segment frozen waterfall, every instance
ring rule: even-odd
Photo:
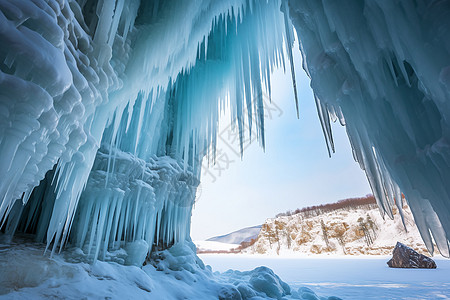
[[[143,259],[153,247],[165,247],[189,238],[190,216],[200,175],[202,158],[209,152],[213,162],[219,113],[231,107],[233,122],[242,139],[255,128],[260,142],[264,147],[263,92],[270,94],[270,74],[273,68],[285,64],[283,49],[291,49],[293,37],[286,40],[284,19],[278,1],[198,1],[191,3],[180,1],[127,1],[0,1],[1,57],[2,132],[0,150],[2,157],[0,192],[1,201],[0,212],[6,239],[18,231],[32,233],[54,251],[68,244],[81,248],[90,259],[104,258],[107,251],[124,247]],[[244,122],[248,121],[249,133],[243,132]],[[130,256],[130,263],[137,261]]]

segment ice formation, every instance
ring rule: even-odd
[[[37,240],[44,241],[52,251],[60,250],[65,244],[81,248],[91,260],[104,259],[108,250],[126,249],[130,253],[128,263],[141,264],[153,247],[165,247],[189,238],[189,223],[203,156],[209,152],[213,161],[217,126],[220,112],[230,106],[233,121],[243,140],[244,122],[249,122],[248,128],[255,128],[260,142],[264,145],[263,91],[270,94],[270,73],[275,66],[284,65],[283,47],[291,49],[292,38],[285,39],[285,22],[278,1],[145,1],[108,1],[0,1],[1,49],[1,108],[2,115],[0,152],[2,157],[0,192],[0,212],[6,239],[18,231],[36,234]]]
[[[382,212],[392,216],[392,205],[400,206],[401,192],[405,194],[425,242],[432,252],[432,235],[443,255],[448,255],[450,227],[450,187],[446,181],[450,177],[449,124],[450,82],[449,5],[447,1],[326,1],[204,0],[200,1],[78,0],[0,0],[0,218],[5,238],[11,237],[17,230],[34,234],[54,252],[67,244],[80,248],[90,260],[104,259],[109,251],[124,249],[129,253],[125,263],[140,265],[151,250],[189,239],[189,223],[203,157],[209,152],[213,162],[219,113],[230,108],[232,121],[241,139],[255,127],[260,143],[265,147],[262,91],[269,93],[271,69],[291,62],[295,27],[301,46],[305,70],[311,78],[319,115],[330,152],[334,150],[330,122],[338,119],[346,126],[356,159],[366,172]],[[296,101],[294,66],[290,63]]]
[[[329,122],[337,119],[345,125],[353,150],[354,157],[365,171],[382,213],[392,217],[392,206],[397,205],[401,211],[401,192],[405,195],[423,239],[429,250],[433,254],[432,236],[442,255],[449,257],[450,216],[450,119],[450,1],[346,1],[307,1],[289,1],[291,20],[297,31],[303,58],[304,68],[310,77],[316,100],[319,115],[328,144],[334,149]]]

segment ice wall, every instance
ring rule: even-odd
[[[448,255],[448,239],[450,232],[449,169],[449,65],[449,5],[447,1],[324,1],[204,0],[200,1],[78,0],[0,0],[0,219],[7,238],[17,230],[32,233],[54,251],[68,243],[82,249],[90,259],[105,258],[108,250],[127,249],[130,263],[138,264],[152,247],[164,247],[189,237],[189,220],[203,157],[209,152],[213,161],[218,120],[221,110],[230,109],[233,124],[243,142],[244,127],[255,128],[260,142],[265,147],[262,92],[270,93],[270,73],[275,66],[285,67],[285,58],[292,60],[293,24],[299,37],[305,70],[311,77],[319,115],[330,152],[334,151],[330,122],[337,119],[346,126],[356,159],[365,170],[382,212],[392,216],[391,208],[405,193],[426,244],[432,249],[432,235],[444,255]],[[296,82],[291,64],[294,93]]]
[[[0,0],[0,7],[0,101],[2,115],[0,149],[0,176],[5,179],[0,184],[0,218],[7,238],[17,230],[32,233],[54,251],[62,248],[66,243],[81,248],[90,259],[104,258],[108,250],[127,249],[135,258],[145,256],[152,247],[167,246],[189,237],[189,222],[203,155],[210,153],[213,162],[217,125],[220,112],[229,108],[232,112],[232,122],[244,140],[244,122],[249,122],[249,135],[255,127],[260,142],[264,147],[263,91],[270,94],[270,73],[274,67],[285,64],[283,48],[292,49],[292,31],[284,32],[289,21],[281,14],[279,1],[126,1],[120,0],[90,1],[14,1]]]
[[[319,115],[329,147],[333,150],[330,122],[337,119],[345,125],[353,148],[354,157],[365,171],[382,213],[392,217],[392,205],[400,206],[401,192],[404,193],[413,213],[416,223],[429,250],[433,251],[432,236],[436,240],[440,253],[449,256],[450,217],[450,127],[450,1],[359,1],[306,1],[289,1],[290,16],[299,38],[305,71],[309,74],[315,95]]]

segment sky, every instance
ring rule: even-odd
[[[213,167],[205,165],[192,215],[191,236],[193,240],[203,240],[214,236],[226,234],[239,229],[264,223],[267,218],[272,218],[278,213],[313,205],[335,202],[342,199],[367,195],[371,191],[364,173],[353,159],[349,142],[345,130],[339,123],[332,124],[336,153],[329,158],[324,138],[318,117],[309,80],[302,68],[300,53],[297,42],[294,46],[294,56],[300,113],[300,119],[296,116],[294,95],[290,73],[277,70],[272,74],[272,104],[266,96],[265,103],[269,109],[265,119],[265,151],[260,147],[258,141],[244,143],[245,148],[242,161],[239,154],[239,148],[230,134],[229,119],[228,114],[221,118],[217,150],[218,161]]]

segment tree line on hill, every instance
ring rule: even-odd
[[[319,205],[305,207],[300,209],[300,207],[293,211],[290,210],[284,213],[280,213],[275,216],[276,218],[284,216],[290,216],[300,214],[306,218],[318,216],[328,212],[339,210],[346,210],[362,208],[371,209],[377,208],[376,200],[374,196],[370,194],[363,197],[351,198],[340,200],[334,203],[323,204]]]

